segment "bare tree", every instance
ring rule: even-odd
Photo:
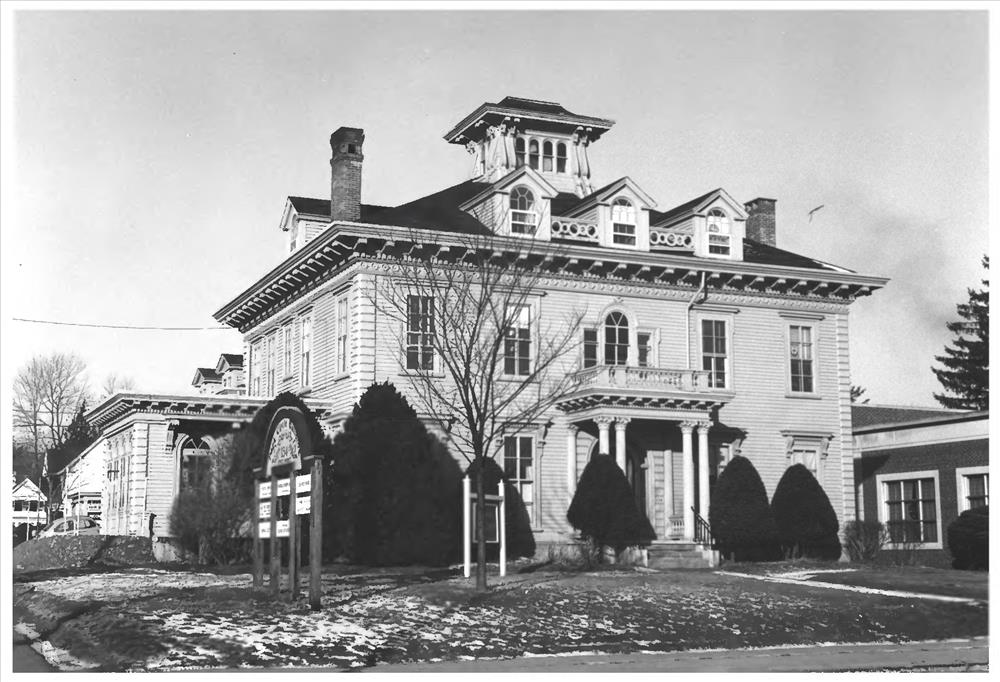
[[[412,238],[415,245],[373,289],[377,314],[389,319],[400,350],[398,356],[402,375],[406,377],[417,407],[448,429],[452,444],[470,464],[492,456],[502,443],[503,437],[536,420],[570,388],[571,374],[559,370],[557,361],[577,346],[583,311],[538,319],[536,302],[545,294],[542,290],[543,265],[557,256],[557,247],[525,240],[490,236],[447,235],[447,245],[428,245],[415,233]],[[486,589],[484,467],[482,462],[476,467],[477,589]]]
[[[131,377],[112,372],[107,375],[102,384],[101,389],[101,400],[105,399],[121,391],[131,391],[135,390],[136,386],[135,380]]]

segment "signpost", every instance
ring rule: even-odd
[[[274,596],[279,596],[282,567],[282,547],[287,545],[288,557],[289,600],[293,601],[298,598],[301,543],[301,516],[309,516],[310,538],[310,578],[309,601],[312,610],[320,610],[322,545],[322,462],[320,458],[304,454],[303,447],[310,444],[308,428],[304,416],[296,407],[282,407],[274,414],[268,433],[266,467],[256,468],[253,532],[254,587],[263,587],[263,540],[268,540],[270,545],[269,588]]]
[[[484,520],[484,529],[486,537],[486,542],[492,544],[499,543],[499,568],[500,576],[506,576],[506,533],[504,484],[502,480],[498,483],[498,491],[496,495],[484,495],[487,516]],[[471,491],[471,481],[467,474],[463,479],[463,533],[464,575],[467,579],[471,574],[471,546],[474,539],[478,541],[476,518],[475,514],[477,494]],[[493,523],[488,522],[492,519]]]

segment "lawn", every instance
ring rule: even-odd
[[[349,668],[383,663],[579,652],[673,651],[704,648],[732,648],[834,642],[894,641],[974,636],[987,634],[987,606],[933,602],[823,589],[808,584],[777,584],[701,571],[656,572],[642,569],[588,573],[539,572],[509,576],[481,595],[453,571],[363,570],[329,566],[324,578],[323,611],[311,613],[303,600],[291,605],[250,589],[249,575],[136,569],[43,579],[15,585],[15,604],[33,613],[46,612],[51,643],[77,660],[63,658],[63,666],[80,665],[101,670],[175,670],[193,667],[237,666],[252,667],[323,665]],[[58,612],[77,614],[56,628]]]

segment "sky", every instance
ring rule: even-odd
[[[111,372],[133,377],[141,391],[188,391],[197,366],[213,366],[220,352],[242,352],[241,335],[236,330],[154,331],[55,326],[13,321],[22,318],[76,323],[168,327],[218,327],[211,314],[281,261],[286,245],[278,225],[287,195],[329,197],[329,133],[343,125],[365,128],[363,203],[396,205],[468,179],[472,157],[441,137],[479,104],[512,95],[559,102],[575,113],[613,119],[618,124],[589,149],[596,187],[627,174],[653,197],[662,211],[720,186],[742,202],[761,196],[777,199],[777,246],[891,281],[885,288],[851,306],[851,378],[875,404],[935,405],[933,359],[951,339],[945,324],[984,275],[979,259],[988,251],[988,17],[985,11],[175,11],[15,11],[4,88],[12,97],[4,138],[3,357],[6,378],[34,355],[70,350],[85,359],[95,388]]]

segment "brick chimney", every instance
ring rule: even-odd
[[[360,221],[361,181],[363,156],[362,147],[364,140],[364,131],[359,128],[341,127],[331,135],[330,142],[332,154],[331,161],[331,192],[330,215],[332,220],[353,221]]]
[[[748,215],[745,226],[746,237],[757,242],[771,246],[776,246],[775,199],[758,198],[744,204]]]

